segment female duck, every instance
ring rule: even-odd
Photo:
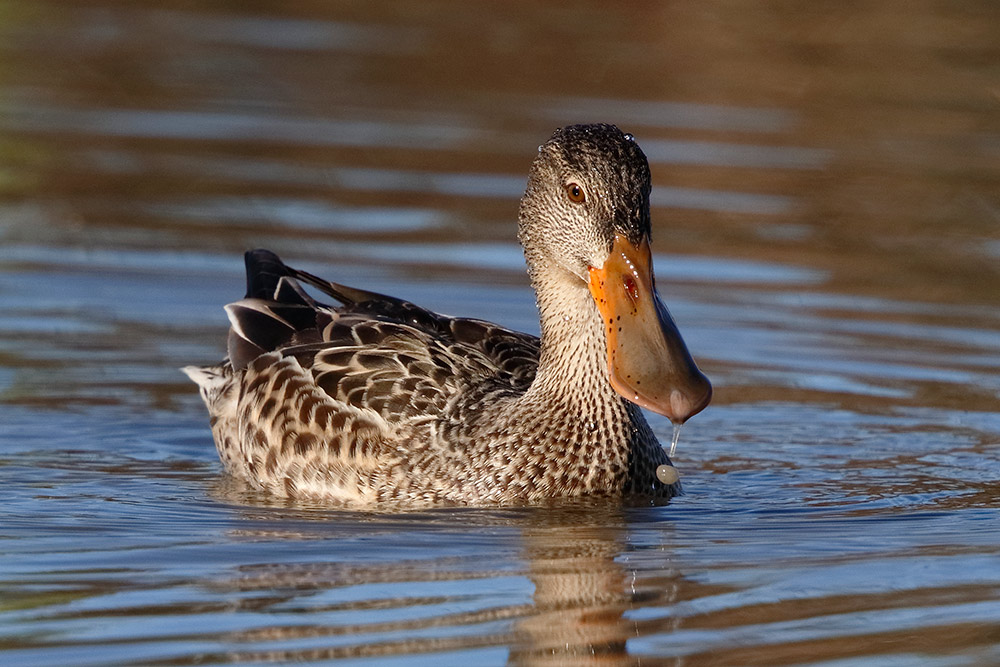
[[[612,125],[581,125],[560,129],[538,150],[520,206],[519,233],[540,313],[541,339],[478,320],[442,316],[401,300],[328,282],[284,265],[273,253],[261,250],[247,252],[247,297],[226,307],[231,322],[228,359],[217,366],[184,369],[198,385],[209,410],[215,442],[227,470],[263,490],[282,496],[319,498],[351,504],[407,503],[506,503],[585,495],[671,497],[680,485],[659,480],[655,470],[670,463],[638,407],[646,407],[681,423],[707,406],[712,386],[698,369],[655,289],[650,256],[649,171],[647,160],[633,138]],[[336,307],[318,303],[302,289],[305,282],[342,304]]]

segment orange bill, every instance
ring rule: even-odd
[[[682,423],[705,407],[711,399],[712,391],[709,381],[698,369],[669,313],[656,292],[649,244],[644,241],[637,247],[620,235],[616,235],[610,256],[601,268],[590,267],[589,287],[605,323],[610,382],[617,392],[634,403],[668,417],[675,423]]]

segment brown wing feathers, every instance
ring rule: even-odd
[[[368,406],[387,417],[409,413],[407,403],[416,400],[425,408],[431,405],[441,409],[449,396],[476,378],[495,376],[504,384],[525,386],[532,380],[538,357],[538,339],[477,320],[443,317],[397,298],[343,286],[286,266],[275,254],[265,249],[246,252],[247,297],[226,307],[231,323],[228,352],[234,369],[241,370],[262,354],[276,350],[295,357],[313,374],[316,384],[332,397],[357,407]],[[319,303],[303,290],[300,280],[342,303],[336,308]]]

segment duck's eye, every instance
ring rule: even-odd
[[[586,197],[585,193],[582,187],[576,183],[571,183],[566,185],[566,191],[570,200],[575,203],[582,203],[585,201]]]

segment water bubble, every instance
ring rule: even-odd
[[[663,464],[656,467],[656,475],[658,480],[663,484],[670,485],[675,484],[679,479],[679,474],[674,466]]]

